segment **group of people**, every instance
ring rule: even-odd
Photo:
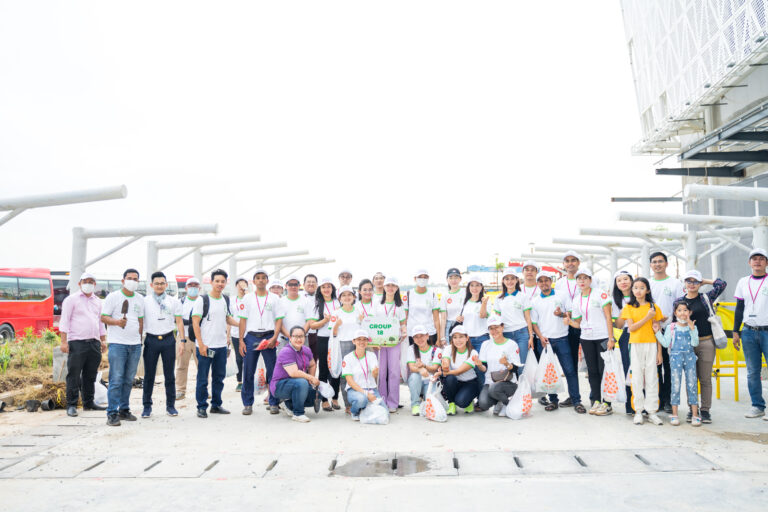
[[[667,275],[667,256],[660,251],[650,255],[651,277],[635,277],[625,270],[617,272],[608,291],[593,285],[593,275],[580,265],[581,255],[569,250],[563,258],[564,275],[556,282],[533,261],[524,262],[520,275],[511,267],[503,271],[500,294],[492,302],[480,278],[470,276],[463,290],[460,269],[450,268],[446,275],[448,291],[440,296],[428,287],[429,271],[420,268],[413,274],[413,288],[402,294],[397,278],[379,273],[352,288],[352,273],[345,269],[339,274],[339,283],[312,275],[271,281],[265,269],[256,269],[250,282],[238,277],[233,295],[224,295],[229,276],[221,269],[212,271],[209,292],[201,296],[199,279],[188,279],[184,302],[166,293],[167,277],[160,271],[150,275],[151,290],[145,298],[136,292],[140,274],[134,269],[125,270],[121,288],[102,301],[93,294],[95,277],[83,273],[77,290],[64,301],[60,325],[63,352],[68,352],[67,413],[76,417],[80,392],[84,409],[107,410],[107,425],[118,426],[121,420],[136,421],[128,403],[140,357],[144,363],[142,418],[152,416],[154,382],[158,363],[162,358],[167,415],[177,416],[176,401],[185,399],[189,362],[194,353],[197,369],[195,397],[198,417],[229,413],[221,401],[229,353],[234,350],[243,415],[252,415],[255,398],[255,376],[261,357],[269,390],[263,403],[272,415],[282,409],[297,422],[310,422],[305,408],[332,412],[344,409],[355,420],[371,402],[379,401],[392,412],[399,410],[401,379],[409,388],[411,413],[418,416],[431,382],[440,382],[449,415],[491,410],[498,415],[514,394],[526,361],[550,348],[559,362],[568,388],[565,401],[553,393],[538,399],[547,412],[571,406],[576,413],[606,416],[613,412],[612,404],[602,398],[603,352],[618,347],[627,381],[625,410],[637,425],[647,420],[661,426],[660,409],[668,413],[670,424],[679,425],[680,390],[684,377],[688,404],[687,421],[696,426],[711,422],[712,368],[716,350],[709,321],[715,301],[727,287],[722,279],[707,280],[696,269],[686,272],[682,281]],[[763,354],[768,358],[768,287],[764,287],[768,252],[755,248],[747,259],[753,273],[740,280],[734,294],[737,300],[733,347],[744,346],[752,406],[746,417],[765,418],[760,375]],[[103,351],[109,350],[108,406],[94,404],[94,381]],[[370,316],[394,325],[399,335],[374,346],[363,322]],[[589,407],[582,403],[577,374],[581,352],[589,381]],[[342,372],[332,371],[331,350],[339,346]],[[700,293],[701,285],[712,285],[711,291]]]

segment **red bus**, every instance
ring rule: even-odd
[[[40,268],[0,268],[0,342],[5,342],[13,339],[27,328],[32,327],[38,333],[45,329],[54,329],[53,316],[54,308],[53,285],[50,270]]]

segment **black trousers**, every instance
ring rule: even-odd
[[[571,355],[573,362],[574,368],[578,370],[578,356],[579,352],[580,340],[581,329],[574,328],[569,325],[568,332],[568,340],[571,351]]]
[[[659,383],[659,409],[663,410],[664,406],[670,404],[671,394],[671,371],[669,353],[667,348],[662,347],[662,365],[658,365],[657,367]]]
[[[329,382],[334,391],[333,400],[337,400],[339,394],[340,378],[331,378],[330,371],[328,365],[328,353],[329,337],[317,336],[317,340],[316,344],[317,350],[317,355],[319,359],[319,371],[318,380]]]
[[[237,369],[237,382],[242,383],[243,356],[240,355],[239,346],[239,337],[231,337],[233,347],[235,354],[236,363]]]
[[[75,340],[69,341],[69,351],[67,363],[68,372],[66,379],[66,394],[68,406],[76,406],[80,392],[82,386],[82,400],[84,405],[92,405],[94,398],[95,380],[101,360],[101,340],[91,339],[89,340]]]
[[[144,370],[143,393],[143,403],[144,407],[152,407],[152,394],[155,381],[156,372],[159,358],[163,358],[162,359],[166,397],[166,407],[173,407],[175,404],[175,364],[176,344],[173,331],[160,336],[151,334],[147,334],[145,339],[143,352]]]
[[[604,369],[604,361],[600,354],[605,350],[602,346],[602,342],[607,342],[607,338],[595,340],[588,340],[582,339],[581,344],[588,371],[588,379],[590,386],[590,399],[592,402],[601,401],[601,382]]]

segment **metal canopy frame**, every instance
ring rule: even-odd
[[[12,198],[0,198],[0,211],[8,211],[9,213],[0,218],[0,225],[2,225],[29,209],[36,208],[74,204],[107,200],[127,198],[127,189],[125,185],[119,186],[105,187],[97,189],[93,189],[70,191],[51,194],[46,194]]]

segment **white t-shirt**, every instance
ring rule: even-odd
[[[144,296],[136,292],[130,297],[126,296],[121,289],[110,293],[104,300],[102,304],[102,316],[108,316],[115,319],[123,319],[122,306],[126,299],[129,304],[128,311],[126,315],[127,321],[125,328],[112,325],[107,326],[107,339],[108,343],[131,345],[141,344],[141,335],[139,331],[139,318],[144,318]]]
[[[607,339],[609,335],[605,317],[602,308],[612,303],[610,296],[604,291],[592,289],[588,296],[583,296],[580,292],[575,298],[572,303],[573,319],[582,319],[580,326],[582,339],[591,340]]]
[[[434,365],[440,365],[442,354],[442,350],[438,347],[427,346],[427,350],[422,353],[421,349],[415,344],[406,348],[408,356],[407,363],[416,363],[416,357],[414,353],[414,346],[419,355],[418,358],[426,368]],[[422,376],[422,381],[425,382],[429,380],[429,376],[426,377]]]
[[[581,292],[575,278],[570,280],[567,276],[568,275],[564,275],[556,281],[555,286],[555,290],[559,291],[568,296],[568,299],[572,302],[577,299],[577,297]]]
[[[302,292],[304,298],[305,304],[305,312],[307,316],[307,319],[311,318],[313,314],[315,307],[315,301],[316,299],[314,294],[309,294],[306,292]],[[308,334],[317,333],[316,329],[309,329]]]
[[[293,300],[289,299],[287,295],[280,298],[279,305],[279,316],[283,318],[283,326],[289,333],[291,328],[297,325],[303,327],[306,322],[308,314],[306,307],[306,300],[300,296]]]
[[[488,333],[487,324],[487,318],[482,318],[478,315],[482,306],[481,301],[472,301],[471,299],[463,305],[463,315],[464,319],[463,324],[469,337],[477,337]],[[486,310],[487,314],[491,312],[491,307],[487,305]]]
[[[397,307],[394,303],[382,304],[379,302],[374,302],[374,314],[377,316],[383,316],[390,319],[397,320],[398,323],[402,323],[406,318],[405,308],[403,306]]]
[[[669,276],[662,280],[655,280],[652,276],[649,280],[652,297],[661,310],[663,316],[668,318],[664,326],[671,324],[673,313],[673,305],[675,300],[686,294],[681,281]]]
[[[373,300],[369,303],[363,304],[361,300],[357,300],[354,306],[357,311],[358,311],[358,315],[362,314],[366,317],[375,315],[376,304]]]
[[[500,315],[503,323],[503,328],[505,332],[511,332],[528,326],[523,312],[531,310],[531,304],[527,297],[520,291],[517,291],[504,297],[500,296],[496,298],[493,308],[496,314]]]
[[[524,283],[520,285],[521,287],[521,292],[526,298],[530,303],[534,299],[536,295],[540,294],[540,290],[536,284],[532,287],[527,287]]]
[[[429,335],[433,335],[437,332],[432,312],[440,309],[439,301],[435,293],[428,289],[423,293],[419,293],[414,290],[409,291],[404,297],[404,308],[408,311],[407,328],[408,335],[412,336],[413,328],[418,325],[422,325],[426,328]]]
[[[352,312],[345,311],[341,307],[334,312],[336,319],[335,324],[341,319],[341,324],[339,327],[337,334],[338,339],[342,341],[353,341],[355,331],[361,328],[358,310],[353,306]]]
[[[476,379],[475,364],[472,358],[478,355],[477,351],[473,349],[469,355],[466,346],[464,352],[456,352],[455,362],[452,358],[452,347],[445,347],[442,357],[443,360],[448,360],[450,369],[453,370],[459,369],[465,363],[472,368],[456,376],[459,381],[464,381],[464,382]]]
[[[351,375],[356,384],[365,390],[372,390],[377,388],[377,382],[373,375],[374,368],[378,368],[378,362],[375,354],[371,351],[366,351],[365,358],[359,359],[354,351],[344,356],[342,363],[342,378]],[[351,386],[347,384],[345,389],[350,390]]]
[[[615,320],[621,318],[621,310],[624,306],[624,305],[628,304],[630,300],[630,296],[623,296],[622,304],[619,306],[612,302],[612,319]],[[625,325],[624,330],[628,327]]]
[[[257,296],[254,292],[246,295],[244,302],[244,311],[243,309],[239,317],[247,319],[246,326],[246,333],[251,332],[256,332],[273,331],[275,328],[275,322],[281,318],[279,308],[280,297],[268,291],[265,296]]]
[[[766,276],[759,279],[754,279],[751,275],[741,278],[738,282],[734,294],[734,298],[744,300],[744,310],[743,323],[753,327],[764,326],[768,325],[768,284]]]
[[[227,317],[231,315],[227,309],[226,302],[223,296],[217,299],[209,295],[209,307],[207,317],[202,318],[204,306],[204,301],[201,296],[194,301],[193,311],[193,315],[201,318],[200,330],[203,343],[210,348],[222,348],[227,346],[229,332],[227,329]],[[200,338],[196,341],[199,348]]]
[[[156,300],[153,296],[155,292],[151,291],[144,299],[145,306],[144,323],[144,332],[148,334],[159,335],[163,335],[173,331],[176,328],[175,317],[181,317],[183,312],[181,303],[177,298],[166,294],[162,302],[162,306],[158,304]]]
[[[568,325],[563,323],[563,319],[554,315],[554,311],[559,307],[562,313],[566,313],[571,310],[571,304],[567,295],[555,290],[551,290],[549,295],[543,297],[541,292],[532,300],[532,322],[538,325],[539,329],[544,337],[554,339],[568,336]]]
[[[495,371],[505,370],[507,368],[498,361],[505,355],[508,362],[520,368],[523,366],[520,360],[519,348],[516,342],[505,337],[505,342],[499,344],[492,339],[483,343],[479,356],[480,360],[486,365],[486,384],[492,384],[491,373]],[[517,379],[513,377],[513,383]]]
[[[236,295],[230,297],[230,313],[235,319],[239,319],[242,314],[244,314],[245,308],[245,294],[243,298],[241,298]],[[230,326],[230,336],[235,338],[239,338],[239,326]]]
[[[193,298],[187,296],[182,303],[182,314],[184,322],[189,321],[194,305],[199,297]],[[189,334],[193,328],[191,323],[185,326],[186,335],[185,339],[189,340]]]
[[[456,292],[448,292],[442,295],[441,300],[440,310],[446,313],[446,322],[455,321],[457,316],[460,314],[463,304],[466,291],[460,287]]]
[[[333,326],[336,320],[337,315],[337,311],[340,307],[340,304],[338,300],[334,299],[334,300],[325,302],[323,308],[323,319],[330,316],[331,320],[321,328],[317,329],[317,335],[320,337],[331,337]],[[320,320],[320,314],[317,308],[313,306],[313,311],[312,316],[308,319],[316,321]]]

